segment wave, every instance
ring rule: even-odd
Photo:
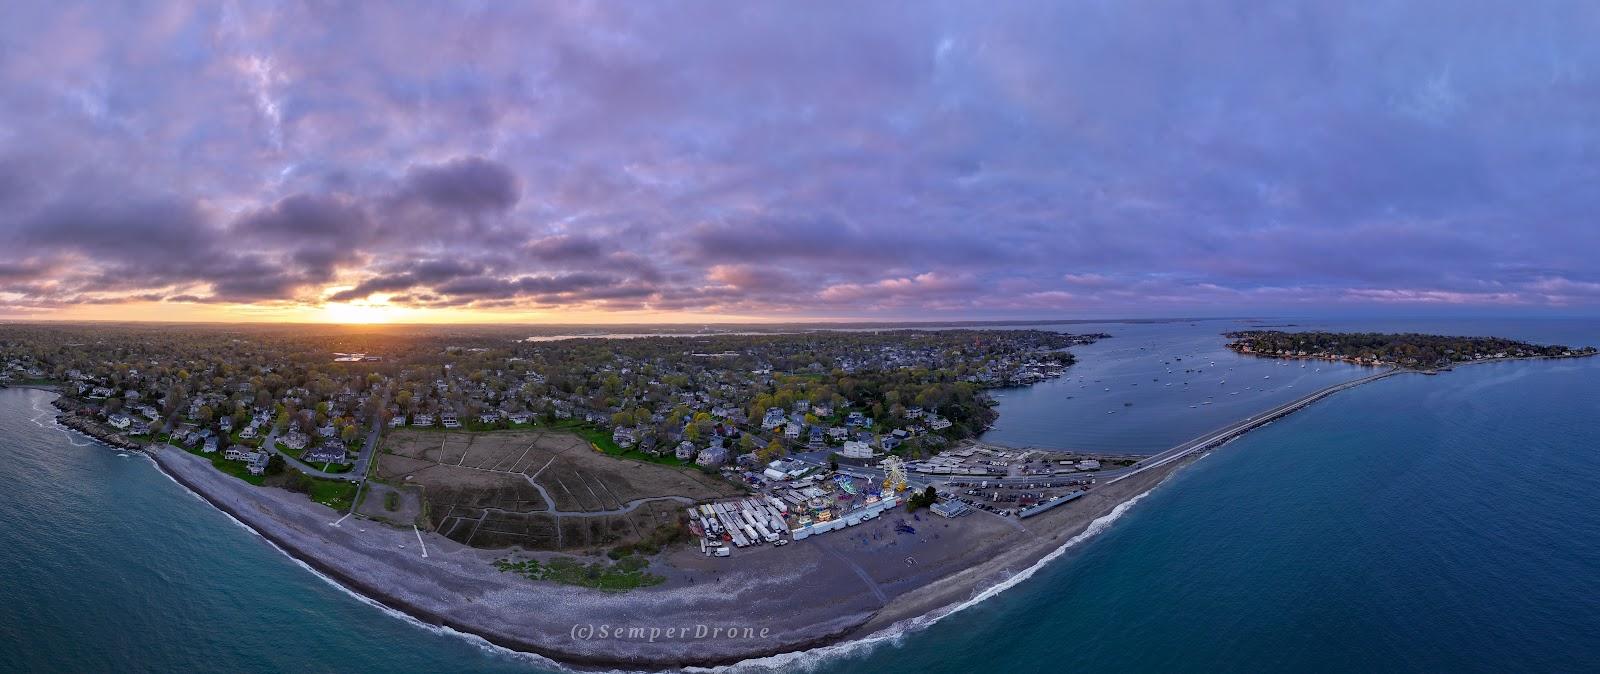
[[[919,616],[899,621],[879,631],[861,638],[815,648],[756,658],[717,667],[689,667],[680,671],[725,674],[801,671],[813,671],[834,661],[867,655],[882,645],[900,646],[907,636],[927,628],[946,618],[978,605],[1029,579],[1071,549],[1103,532],[1120,519],[1136,504],[1179,472],[1174,471],[1149,489],[1117,505],[1109,513],[1091,521],[1085,529],[1026,568],[1000,582],[985,588],[966,600]],[[433,634],[461,639],[489,655],[521,662],[545,670],[576,673],[632,674],[662,670],[578,669],[536,654],[502,647],[473,634],[425,622],[405,612],[386,605],[346,586],[293,555],[252,527],[211,503],[167,473],[153,457],[141,454],[156,470],[186,493],[220,513],[230,522],[260,539],[297,565],[336,590],[395,619]]]
[[[67,437],[69,445],[75,447],[88,447],[100,444],[92,438],[69,428],[56,421],[56,413],[50,409],[40,409],[41,400],[35,400],[31,407],[40,414],[28,420],[40,428],[48,430],[57,430]],[[90,441],[80,444],[77,440],[80,436],[88,439]],[[49,419],[48,423],[41,422],[41,419]]]
[[[688,672],[747,673],[778,671],[812,671],[832,661],[865,655],[882,645],[900,646],[907,635],[927,628],[950,616],[980,604],[1029,579],[1072,548],[1106,530],[1138,502],[1175,475],[1175,471],[1151,488],[1114,507],[1112,511],[1092,521],[1085,529],[1025,569],[1000,582],[986,588],[964,601],[930,613],[897,622],[880,631],[862,638],[812,649],[747,660],[731,665],[709,668],[686,668]]]

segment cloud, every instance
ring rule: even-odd
[[[667,311],[776,316],[1030,316],[1048,312],[1221,313],[1394,306],[1519,307],[1568,312],[1600,309],[1597,134],[1600,45],[1590,36],[1600,9],[1576,4],[1533,13],[1488,3],[1306,4],[1244,14],[1225,4],[1039,3],[724,7],[572,4],[419,5],[399,14],[378,5],[113,5],[25,0],[9,6],[0,40],[0,291],[7,308],[145,302],[306,306],[385,295],[412,306]]]
[[[409,169],[401,188],[402,198],[415,198],[440,208],[472,213],[505,210],[516,204],[520,197],[521,189],[516,175],[504,165],[479,157],[463,157],[435,165],[415,165]]]

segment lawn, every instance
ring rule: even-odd
[[[310,487],[309,496],[314,501],[341,511],[348,510],[351,506],[359,485],[341,480],[328,480],[313,478],[308,478]]]
[[[245,462],[236,460],[229,460],[223,457],[221,451],[210,454],[204,453],[197,448],[179,447],[185,451],[208,459],[217,470],[224,473],[238,478],[250,484],[258,486],[262,485],[264,481],[263,476],[250,474]]]

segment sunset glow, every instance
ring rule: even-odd
[[[1314,11],[1244,12],[1201,4],[1182,22],[1144,3],[951,4],[910,13],[883,6],[706,5],[498,3],[472,10],[430,2],[397,12],[382,4],[166,5],[157,13],[127,5],[19,4],[0,30],[0,319],[604,322],[994,318],[1257,314],[1305,311],[1574,314],[1600,307],[1599,194],[1572,181],[1596,172],[1595,134],[1600,98],[1585,95],[1600,55],[1587,24],[1500,8],[1459,14],[1401,4],[1367,12],[1327,2]],[[1515,23],[1526,39],[1493,39],[1467,27]]]

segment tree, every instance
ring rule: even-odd
[[[785,449],[780,441],[775,437],[770,441],[768,445],[757,453],[758,457],[765,464],[783,457],[786,453]]]

